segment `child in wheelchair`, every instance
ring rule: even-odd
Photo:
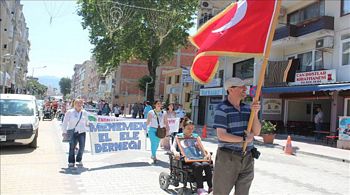
[[[197,194],[202,195],[210,193],[212,190],[212,165],[211,156],[203,147],[200,142],[200,138],[197,134],[193,133],[194,127],[193,123],[190,119],[186,118],[184,120],[184,128],[183,133],[177,134],[171,148],[172,156],[175,161],[183,161],[179,163],[183,164],[182,168],[188,166],[190,174],[196,184]],[[206,180],[208,187],[208,191],[204,190],[203,183]],[[203,170],[206,173],[203,177]],[[178,144],[182,145],[180,148]]]

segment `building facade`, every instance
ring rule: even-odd
[[[26,25],[25,18],[22,11],[23,9],[23,5],[21,5],[19,0],[12,1],[0,1],[0,47],[0,57],[1,71],[0,77],[1,93],[26,93],[26,75],[28,71],[29,53],[30,43],[28,39],[29,35],[29,30]]]
[[[341,0],[337,1],[323,0],[303,1],[282,1],[282,6],[279,18],[279,24],[276,29],[269,58],[269,63],[265,79],[262,96],[263,106],[262,114],[263,119],[279,121],[285,129],[289,131],[291,122],[305,123],[303,132],[292,132],[298,134],[311,135],[314,128],[315,107],[322,107],[325,114],[325,130],[332,131],[336,130],[339,116],[349,115],[350,63],[350,27],[350,6],[349,1]],[[195,120],[200,124],[212,125],[210,118],[211,110],[225,95],[222,83],[215,79],[223,80],[236,76],[246,80],[252,87],[256,85],[262,62],[261,58],[244,58],[220,57],[220,66],[213,82],[208,86],[199,85],[199,105],[196,111],[204,114],[199,115]],[[216,1],[202,1],[200,14],[204,12],[210,13],[210,8],[219,8]],[[198,15],[198,27],[201,23],[202,16]],[[221,10],[226,6],[226,2],[221,4]],[[288,59],[293,59],[292,63],[288,63]],[[274,66],[278,62],[282,66]],[[285,80],[281,76],[285,74]],[[275,106],[276,110],[270,108]]]

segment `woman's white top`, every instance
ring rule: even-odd
[[[75,108],[68,110],[65,114],[64,121],[63,119],[62,130],[64,134],[65,132],[66,134],[67,130],[75,128],[75,132],[83,133],[88,131],[88,119],[89,113],[83,109],[79,112],[77,112]],[[81,118],[78,124],[77,123],[80,117],[80,116],[81,112],[82,114]]]
[[[165,127],[164,119],[167,113],[165,112],[167,111],[164,111],[156,112],[156,114],[154,110],[151,110],[150,112],[149,110],[148,117],[151,117],[150,126],[150,127],[157,128],[158,128],[158,125],[157,118],[158,115],[159,123],[160,127]],[[157,114],[157,116],[156,115]]]

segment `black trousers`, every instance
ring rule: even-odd
[[[208,162],[195,162],[190,166],[192,166],[194,177],[197,184],[197,188],[203,188],[203,178],[205,178],[207,182],[209,188],[212,188],[212,173],[210,165]],[[205,177],[203,177],[203,169],[205,173]]]

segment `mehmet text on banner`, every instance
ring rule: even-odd
[[[111,121],[104,121],[106,122],[96,121],[94,122],[90,120],[89,126],[90,130],[91,153],[94,154],[108,153],[121,151],[134,150],[140,150],[144,148],[145,140],[144,132],[147,130],[146,120],[133,120]]]

